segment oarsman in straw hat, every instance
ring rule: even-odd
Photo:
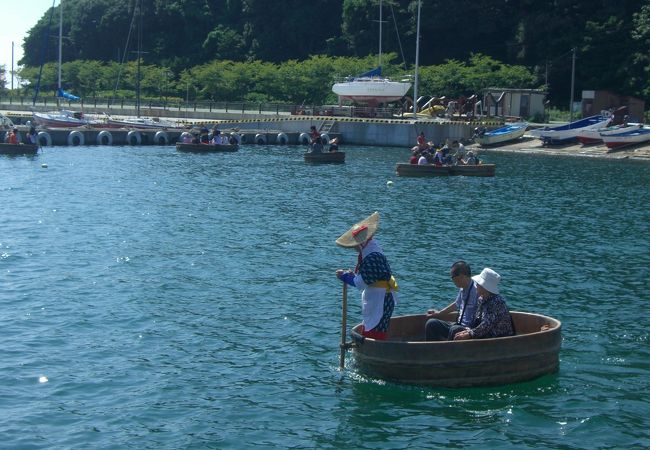
[[[455,340],[460,340],[509,336],[514,335],[514,329],[512,319],[504,299],[499,293],[498,283],[500,282],[501,278],[499,274],[489,268],[484,268],[480,274],[472,277],[472,280],[477,284],[478,300],[477,311],[475,317],[476,322],[474,325],[456,333],[453,338]]]
[[[361,290],[362,310],[362,324],[361,335],[380,340],[387,340],[390,321],[397,298],[397,292],[398,287],[387,260],[379,243],[374,237],[378,227],[380,213],[376,212],[364,220],[356,224],[336,240],[337,244],[343,247],[356,249],[358,253],[358,263],[354,271],[336,270],[336,276],[344,282]]]

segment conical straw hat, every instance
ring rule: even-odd
[[[375,212],[362,221],[357,223],[335,241],[337,245],[348,248],[354,247],[363,243],[373,236],[378,228],[379,218],[379,212]]]

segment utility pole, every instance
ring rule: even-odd
[[[62,0],[59,4],[60,15],[59,26],[59,31],[58,54],[58,74],[57,93],[56,98],[57,104],[57,108],[61,107],[60,106],[60,99],[59,94],[62,88],[61,78],[62,54],[62,32],[63,10],[63,5]]]
[[[572,64],[571,87],[571,92],[570,107],[569,105],[570,111],[570,122],[574,121],[573,120],[573,105],[574,97],[575,75],[575,71],[576,53],[576,49],[575,46],[572,50]]]
[[[12,60],[11,67],[11,89],[13,92],[14,88],[14,41],[12,41],[12,57],[11,62]]]
[[[545,69],[545,84],[547,91],[548,89],[548,69],[549,65],[548,64],[548,60],[546,60]]]

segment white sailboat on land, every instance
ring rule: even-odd
[[[349,78],[344,81],[335,83],[332,88],[332,91],[339,96],[340,104],[344,100],[348,100],[372,106],[393,101],[400,100],[408,91],[411,87],[411,83],[407,81],[393,81],[381,75],[382,32],[382,2],[380,0],[379,17],[379,67],[356,77]]]
[[[33,112],[33,117],[36,123],[45,127],[76,127],[86,125],[90,122],[83,117],[83,113],[66,110],[58,110],[45,113],[41,112]],[[58,79],[56,97],[57,95],[57,104],[60,97],[68,100],[79,100],[79,97],[73,95],[66,92],[62,89],[61,77],[62,55],[62,33],[63,11],[63,2],[61,1],[59,5],[59,31],[58,54]]]

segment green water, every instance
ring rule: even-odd
[[[0,323],[3,344],[0,362],[1,447],[12,448],[641,448],[650,447],[650,321],[648,317],[650,164],[543,156],[486,154],[484,160],[498,164],[496,178],[405,179],[394,176],[394,163],[407,158],[408,149],[345,148],[349,156],[345,165],[317,166],[304,164],[298,147],[245,146],[236,154],[180,155],[171,147],[90,147],[50,148],[33,158],[1,158]],[[488,265],[503,275],[502,291],[511,309],[548,314],[564,322],[560,372],[530,382],[493,388],[443,389],[399,385],[365,377],[350,357],[345,371],[339,372],[340,288],[333,270],[354,265],[354,253],[334,246],[334,238],[376,209],[382,213],[379,237],[401,286],[401,298],[394,314],[412,314],[447,305],[456,293],[447,273],[451,262],[465,258],[477,272]],[[359,296],[351,292],[349,323],[359,322]]]

